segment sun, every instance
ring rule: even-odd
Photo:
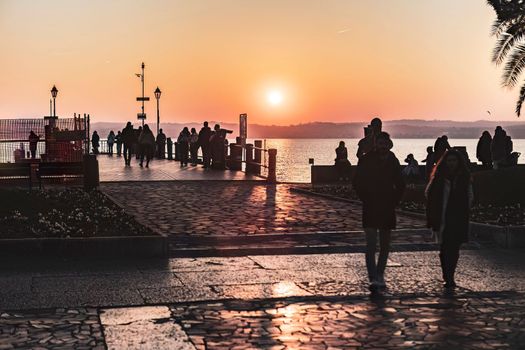
[[[274,106],[280,105],[282,103],[283,99],[283,95],[281,91],[275,90],[271,90],[273,91],[269,91],[267,95],[267,99],[268,103]]]

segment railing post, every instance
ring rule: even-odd
[[[238,170],[238,171],[242,170],[242,149],[240,145],[236,143],[229,144],[230,148],[230,155],[228,163],[228,168],[231,170]]]
[[[253,150],[254,152],[253,144],[247,144],[245,145],[246,159],[246,168],[245,170],[247,174],[252,174],[253,172],[253,165],[254,157],[253,159],[254,154]]]
[[[179,143],[177,142],[174,143],[175,149],[175,161],[180,161],[181,159],[181,157]]]
[[[173,160],[173,142],[171,138],[167,138],[167,159],[169,160]]]
[[[268,152],[269,157],[268,170],[268,174],[267,181],[270,183],[276,183],[277,179],[276,178],[276,163],[277,149],[269,149]]]
[[[259,175],[261,174],[262,154],[262,150],[263,144],[262,140],[255,140],[254,143],[255,148],[254,151],[254,167],[253,167],[255,174]]]

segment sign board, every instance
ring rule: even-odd
[[[136,101],[148,101],[151,99],[148,97],[138,97],[137,96]]]
[[[245,113],[241,114],[240,113],[239,122],[239,135],[243,148],[246,144],[247,136],[247,114]]]
[[[137,115],[137,119],[146,119],[146,113],[138,113]]]

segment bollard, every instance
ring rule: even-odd
[[[253,174],[253,170],[254,152],[253,144],[247,144],[245,145],[246,159],[246,168],[245,170],[247,174]]]
[[[253,167],[255,175],[259,175],[261,174],[262,154],[262,150],[263,144],[262,140],[255,140],[254,143],[255,148],[254,149],[254,163]]]
[[[83,155],[83,174],[84,190],[89,191],[98,188],[99,184],[99,168],[98,161],[96,155],[88,154]]]
[[[231,170],[235,170],[239,171],[242,170],[242,149],[239,144],[233,143],[229,145],[230,147],[230,155],[228,163],[228,168]]]
[[[182,160],[181,159],[180,154],[180,148],[178,142],[176,142],[174,143],[175,147],[175,159],[173,160],[178,161]]]
[[[168,154],[167,159],[169,160],[173,160],[173,142],[171,138],[167,138],[167,152]]]
[[[276,163],[277,149],[269,149],[268,152],[269,157],[268,162],[268,174],[267,181],[270,183],[276,183],[277,179],[276,178]]]

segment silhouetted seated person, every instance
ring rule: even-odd
[[[491,149],[492,137],[488,131],[483,131],[483,132],[478,142],[476,150],[476,155],[477,159],[481,162],[484,168],[488,169],[492,169],[492,158]]]
[[[351,164],[348,158],[348,152],[344,141],[340,141],[339,146],[335,150],[336,154],[335,163],[335,167],[340,181],[344,180],[348,181],[350,177],[350,173],[349,172]]]
[[[511,137],[507,135],[506,131],[500,126],[498,126],[495,131],[494,137],[493,137],[491,145],[491,152],[493,164],[493,168],[497,169],[505,167],[517,165],[518,157],[521,155],[517,152],[513,152],[513,143]]]
[[[405,177],[409,183],[416,183],[419,178],[420,175],[419,170],[419,165],[413,154],[409,154],[405,160],[406,165],[402,172]]]

